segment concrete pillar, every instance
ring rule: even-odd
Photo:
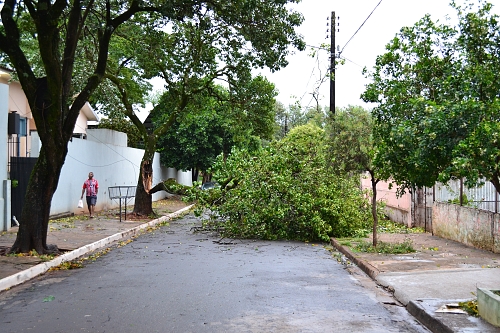
[[[3,185],[3,192],[2,190],[3,197],[0,201],[0,205],[4,206],[3,207],[3,209],[2,216],[4,217],[5,225],[4,230],[6,231],[10,229],[12,224],[11,219],[11,181],[11,179],[4,180]]]
[[[37,158],[35,157],[39,157],[39,155],[42,144],[38,134],[35,130],[34,132],[31,133],[31,148],[30,157]]]
[[[7,217],[7,211],[10,215],[10,195],[6,197],[10,192],[10,181],[8,181],[8,114],[9,92],[9,86],[6,84],[0,83],[0,152],[0,156],[3,156],[3,162],[0,158],[0,180],[2,183],[2,190],[0,194],[0,230],[5,231],[9,229],[11,224],[9,215]],[[4,187],[9,186],[9,191],[6,191]]]

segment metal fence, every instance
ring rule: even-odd
[[[457,180],[451,181],[446,184],[437,183],[434,188],[434,200],[438,202],[444,202],[457,204],[465,206],[497,213],[499,212],[499,197],[497,192],[492,183],[486,180],[484,185],[471,188],[467,188],[464,184],[464,180]]]

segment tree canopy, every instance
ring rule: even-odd
[[[492,4],[480,0],[478,10],[475,2],[469,1],[464,7],[452,2],[458,18],[457,27],[433,22],[428,15],[411,27],[404,27],[386,47],[387,52],[377,57],[375,66],[369,76],[373,79],[362,96],[365,101],[378,103],[373,111],[375,118],[375,138],[378,148],[374,161],[387,177],[391,176],[400,186],[401,190],[424,186],[432,186],[438,180],[445,182],[454,177],[465,177],[470,186],[485,179],[490,180],[500,193],[500,147],[498,137],[500,114],[499,92],[500,88],[500,27],[498,15],[491,14]]]
[[[334,115],[330,113],[326,127],[329,171],[345,176],[351,175],[360,176],[366,172],[370,175],[372,198],[371,202],[373,223],[372,233],[373,237],[373,246],[377,246],[377,228],[378,222],[377,199],[377,183],[381,180],[379,174],[379,170],[374,164],[374,155],[377,147],[373,138],[373,120],[372,113],[359,106],[348,106],[350,107],[338,109]]]
[[[269,82],[260,76],[251,78],[251,68],[258,66],[268,66],[274,71],[286,64],[286,60],[281,58],[290,51],[282,43],[292,44],[299,48],[303,48],[303,41],[288,29],[283,30],[274,40],[259,40],[269,37],[267,29],[253,30],[251,35],[246,35],[246,27],[242,31],[234,28],[242,23],[235,20],[230,27],[223,23],[226,19],[208,10],[203,10],[190,18],[168,25],[168,32],[155,26],[145,26],[147,35],[128,39],[136,51],[131,61],[139,64],[144,77],[149,78],[157,76],[164,80],[167,99],[163,100],[163,106],[156,108],[154,120],[156,125],[152,133],[148,133],[135,115],[133,104],[128,95],[127,83],[132,79],[108,73],[107,77],[117,86],[124,106],[124,113],[139,128],[145,143],[145,152],[142,162],[135,200],[134,213],[146,215],[152,213],[151,195],[149,191],[153,188],[151,166],[158,138],[162,137],[176,122],[187,113],[195,111],[188,106],[198,95],[213,96],[220,99],[226,98],[218,89],[214,89],[214,80],[225,80],[229,87],[229,98],[234,142],[240,142],[258,134],[263,137],[270,137],[271,129],[269,111],[276,95]],[[269,15],[274,14],[292,26],[301,22],[301,16],[292,12],[277,10],[280,5],[269,3],[265,6]],[[271,18],[259,15],[253,19],[266,20]],[[165,112],[165,116],[158,116],[159,110]]]
[[[136,77],[146,78],[160,75],[168,85],[168,89],[179,89],[178,110],[182,110],[193,93],[206,86],[207,78],[213,78],[222,72],[218,65],[225,69],[240,69],[266,66],[275,71],[287,64],[286,57],[291,50],[289,45],[303,50],[305,44],[294,29],[302,23],[302,15],[288,9],[287,4],[297,0],[273,1],[245,1],[241,2],[177,0],[170,1],[148,0],[114,1],[73,1],[55,0],[23,1],[5,0],[1,9],[0,42],[0,55],[3,63],[14,69],[28,100],[42,145],[38,160],[31,176],[16,241],[11,250],[15,252],[27,252],[34,249],[39,253],[54,251],[46,242],[51,203],[67,153],[67,147],[80,110],[86,101],[91,100],[106,76],[116,87],[116,99],[123,102],[123,110],[144,136],[146,154],[141,167],[146,174],[155,147],[146,138],[144,125],[134,116],[133,104],[140,100],[146,86]],[[226,74],[230,82],[236,75]],[[102,95],[97,100],[106,106]],[[111,98],[106,105],[114,105]],[[174,54],[164,55],[169,49]],[[133,39],[135,43],[124,43]],[[137,183],[143,183],[143,177]],[[182,34],[174,33],[183,30]]]
[[[277,93],[273,85],[260,75],[249,80],[245,83],[240,80],[235,90],[229,90],[221,86],[215,86],[193,97],[188,104],[184,113],[180,115],[164,135],[159,138],[157,146],[161,156],[162,163],[167,166],[183,170],[194,169],[205,172],[210,168],[219,154],[228,155],[233,147],[244,148],[254,150],[261,146],[260,141],[272,138],[275,98]],[[155,126],[161,126],[170,113],[168,108],[170,95],[167,91],[162,97],[161,102],[156,105],[152,113]]]

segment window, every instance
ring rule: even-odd
[[[20,118],[19,129],[19,136],[27,136],[27,119],[22,117]]]

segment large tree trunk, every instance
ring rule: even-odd
[[[15,243],[14,243],[9,252],[16,253],[26,253],[34,249],[39,254],[58,253],[57,246],[46,244],[48,229],[48,225],[52,198],[56,190],[62,167],[67,151],[67,146],[66,149],[55,154],[47,154],[43,146],[29,181],[24,205],[21,213],[20,224]],[[53,159],[48,159],[46,155],[50,155]]]
[[[142,175],[146,172],[143,171],[145,167],[146,169],[151,168],[151,161],[145,161],[143,160],[141,164],[141,171],[139,175],[136,191],[135,201],[134,208],[134,213],[140,215],[148,216],[153,212],[152,207],[152,196],[149,192],[150,188],[146,190],[144,183],[145,177]],[[152,177],[152,171],[151,174]]]
[[[145,149],[141,164],[141,168],[137,184],[134,208],[134,214],[147,216],[153,213],[152,204],[152,195],[149,191],[152,189],[153,173],[152,165],[156,146],[156,136],[150,135],[145,143]]]

